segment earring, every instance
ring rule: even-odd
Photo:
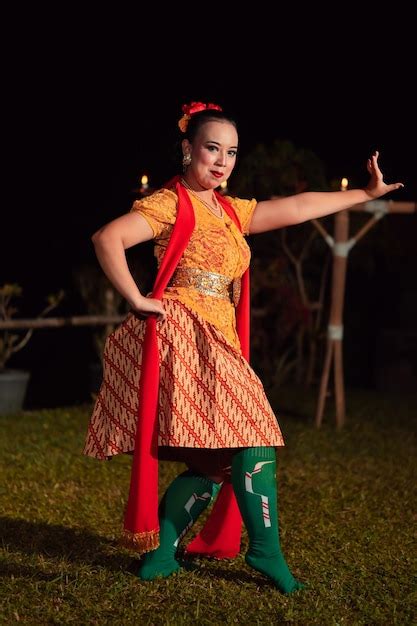
[[[183,164],[183,171],[185,172],[187,167],[191,164],[191,155],[188,153],[187,153],[183,155],[182,166]]]

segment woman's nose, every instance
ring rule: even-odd
[[[226,152],[221,150],[219,150],[216,162],[218,163],[216,164],[220,164],[224,166],[226,165]]]

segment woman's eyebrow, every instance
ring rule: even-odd
[[[218,141],[208,139],[205,143],[211,143],[215,144],[219,146],[221,145],[220,142],[216,142]],[[229,149],[232,148],[236,149],[239,147],[237,146],[230,146]]]

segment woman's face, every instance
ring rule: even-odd
[[[187,140],[183,140],[183,152],[191,154],[191,163],[187,169],[186,176],[188,183],[193,183],[202,190],[216,188],[223,181],[228,179],[235,165],[238,145],[238,137],[236,129],[233,125],[225,121],[208,121],[201,127],[192,144]]]

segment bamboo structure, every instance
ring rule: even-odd
[[[39,319],[37,318],[24,319],[0,320],[0,330],[23,329],[31,328],[34,329],[45,328],[66,327],[75,326],[73,327],[88,326],[100,326],[120,323],[126,318],[126,314],[122,315],[89,315],[66,317],[60,317]]]
[[[341,211],[335,215],[334,226],[334,237],[330,236],[321,223],[316,220],[312,220],[313,224],[323,237],[332,250],[333,256],[333,265],[330,314],[327,335],[326,351],[319,390],[315,420],[315,424],[317,428],[321,427],[328,389],[330,373],[333,365],[336,414],[336,423],[338,430],[342,427],[346,419],[344,376],[343,371],[343,313],[348,255],[352,247],[384,216],[389,213],[414,213],[417,209],[417,204],[413,202],[399,202],[388,200],[375,200],[356,205],[348,209]],[[349,211],[365,211],[373,215],[364,226],[359,230],[355,236],[349,239]]]

